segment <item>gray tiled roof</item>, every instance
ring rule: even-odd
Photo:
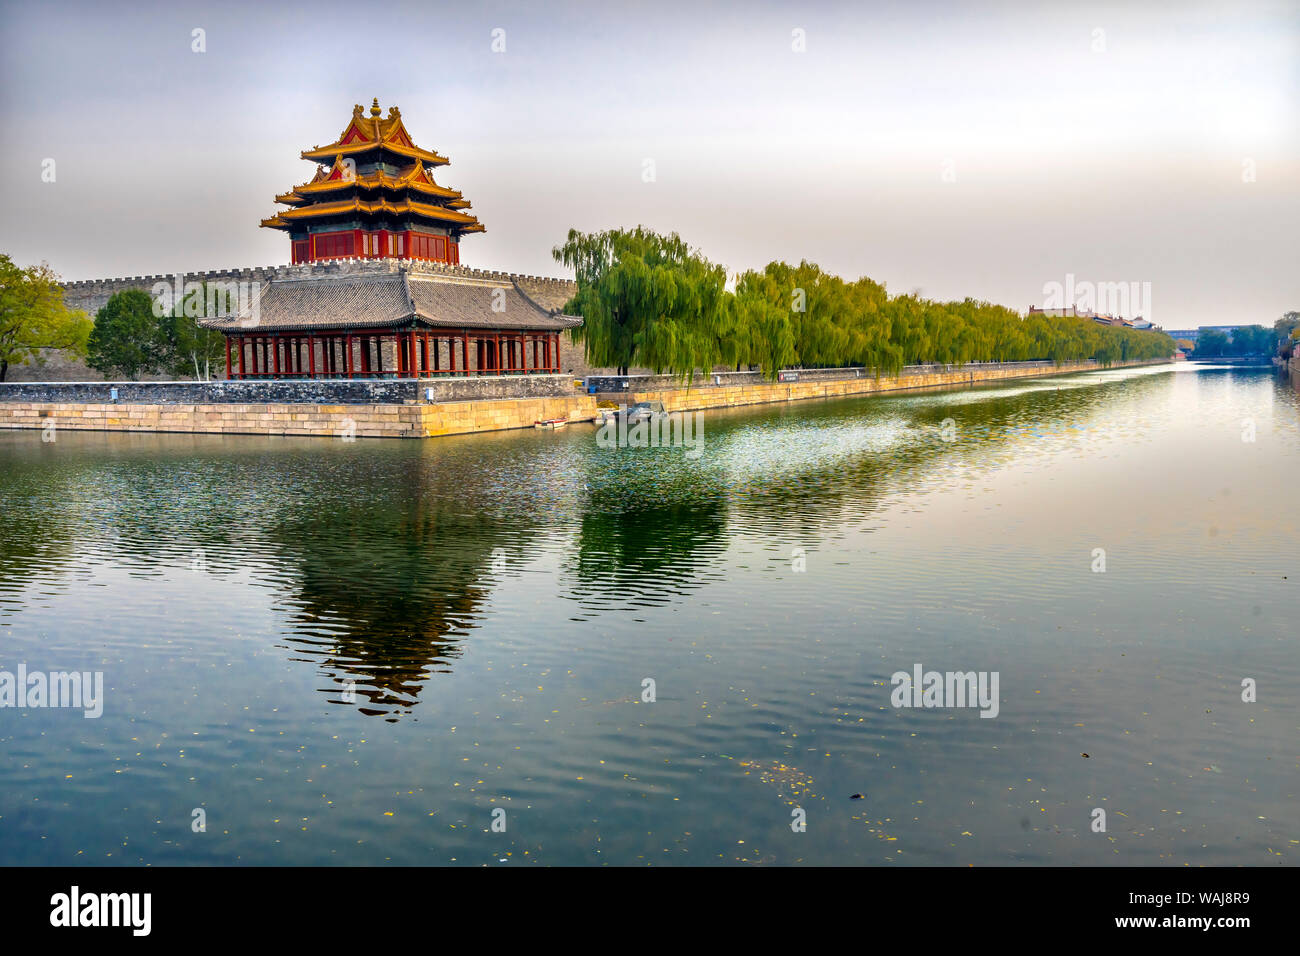
[[[543,296],[544,301],[521,290],[514,280],[504,276],[499,280],[403,272],[273,279],[262,288],[255,320],[248,310],[238,317],[201,320],[200,324],[221,331],[299,331],[420,326],[438,328],[468,328],[543,331],[557,331],[581,325],[581,318],[563,315],[550,303],[564,292]]]
[[[540,307],[529,297],[522,294],[514,283],[464,279],[445,279],[428,276],[410,276],[407,281],[416,314],[428,324],[435,326],[529,330],[535,329],[554,330],[570,328],[581,323],[578,319],[554,314]]]

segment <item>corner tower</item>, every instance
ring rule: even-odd
[[[449,164],[448,158],[416,146],[404,126],[396,105],[383,117],[376,97],[367,118],[358,103],[346,128],[333,144],[302,151],[300,157],[318,163],[314,179],[274,198],[289,207],[262,221],[260,226],[289,232],[294,264],[341,258],[395,258],[460,263],[459,244],[462,235],[484,231],[461,192],[437,185],[432,170]]]

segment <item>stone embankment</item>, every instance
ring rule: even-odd
[[[661,400],[668,411],[686,411],[908,390],[965,387],[1004,380],[1098,370],[1095,362],[1054,366],[1049,363],[908,367],[898,377],[876,377],[859,368],[786,372],[778,382],[765,381],[756,373],[718,373],[690,387],[681,387],[668,376],[607,376],[590,380],[602,392],[578,394],[569,376],[525,376],[424,380],[319,380],[194,383],[13,383],[0,386],[0,429],[139,431],[355,437],[419,438],[530,427],[538,420],[586,421],[596,418],[598,399],[625,404]],[[1158,365],[1164,362],[1135,362],[1128,365]]]
[[[333,437],[420,438],[529,427],[539,420],[566,418],[572,420],[592,419],[597,411],[592,397],[576,395],[570,397],[413,404],[212,404],[0,403],[0,428],[41,429],[56,435],[59,429],[106,431],[284,435]]]
[[[686,388],[670,376],[605,376],[587,380],[596,387],[598,400],[629,404],[645,401],[662,401],[667,411],[685,411],[897,391],[968,386],[1018,378],[1036,377],[1100,370],[1099,364],[1092,360],[1055,366],[1050,362],[984,363],[961,367],[936,365],[905,367],[898,376],[877,378],[863,369],[827,369],[782,373],[788,380],[771,382],[752,372],[715,374]],[[1117,363],[1110,368],[1171,364],[1163,360]]]

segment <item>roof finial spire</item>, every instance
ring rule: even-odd
[[[379,105],[377,97],[374,97],[370,111],[371,117],[379,117],[382,111]]]

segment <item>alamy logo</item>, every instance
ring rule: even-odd
[[[259,281],[222,281],[186,282],[181,274],[175,274],[172,283],[158,282],[151,287],[154,315],[159,318],[170,315],[181,315],[191,318],[222,318],[239,316],[241,327],[256,327],[260,321],[260,297],[263,284]]]
[[[83,716],[88,719],[99,718],[103,711],[103,672],[56,672],[28,671],[25,663],[19,663],[16,672],[0,671],[0,708],[75,708],[84,710]]]
[[[1135,318],[1140,317],[1147,322],[1153,322],[1152,295],[1152,282],[1077,282],[1074,273],[1067,273],[1064,284],[1054,281],[1043,284],[1044,309],[1072,311],[1080,315],[1103,313],[1110,316]]]
[[[703,416],[701,412],[680,412],[650,411],[636,405],[630,410],[625,406],[620,406],[618,414],[605,419],[596,436],[597,447],[611,448],[686,447],[685,458],[698,459],[703,451]]]
[[[56,927],[131,927],[134,936],[149,936],[151,929],[151,893],[81,893],[78,886],[73,885],[69,893],[54,894],[51,898],[50,925]]]
[[[995,718],[999,711],[999,672],[951,672],[923,671],[922,664],[916,663],[912,672],[899,671],[890,676],[894,689],[891,694],[891,702],[895,708],[915,707],[925,708],[980,707],[980,718]]]

